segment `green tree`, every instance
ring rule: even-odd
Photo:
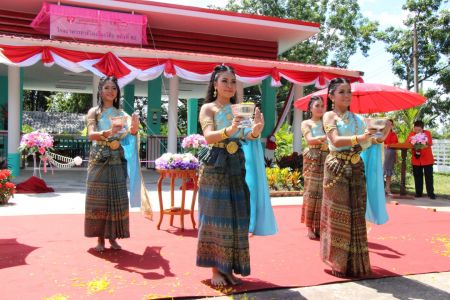
[[[46,111],[47,109],[48,104],[47,97],[51,95],[51,92],[47,91],[28,90],[24,90],[24,103],[23,107],[25,111]]]
[[[312,64],[327,65],[344,68],[348,65],[350,57],[360,50],[365,57],[371,45],[375,40],[375,35],[378,29],[378,23],[369,20],[362,15],[357,0],[240,0],[230,0],[224,9],[242,13],[246,13],[315,22],[320,24],[320,32],[282,54],[278,59]],[[283,86],[277,89],[277,110],[280,111],[289,91],[289,85],[283,80]],[[244,99],[260,103],[260,87],[254,86],[244,90]],[[307,94],[314,91],[314,86],[309,86],[303,91]],[[289,122],[292,116],[290,115],[287,120]]]
[[[392,56],[392,71],[401,81],[406,83],[406,89],[414,88],[413,39],[414,23],[417,33],[418,84],[432,80],[435,86],[423,93],[429,99],[415,118],[428,118],[430,125],[434,125],[438,120],[443,124],[450,124],[450,119],[448,113],[450,109],[450,73],[448,56],[449,52],[450,36],[449,24],[450,20],[450,13],[448,9],[443,9],[443,4],[448,3],[448,0],[407,0],[403,8],[407,13],[407,17],[404,23],[405,29],[401,28],[389,27],[377,34],[377,38],[386,43],[386,49]]]
[[[301,20],[311,22],[315,22],[320,24],[320,32],[307,40],[302,42],[288,51],[281,55],[281,59],[313,64],[330,65],[340,67],[345,67],[349,64],[349,59],[358,49],[366,56],[372,42],[374,42],[378,24],[366,18],[361,14],[359,5],[357,0],[241,0],[243,1],[230,0],[224,9],[238,12]]]
[[[92,95],[88,94],[70,93],[62,92],[57,92],[47,97],[48,107],[47,111],[52,112],[57,112],[80,113],[86,113],[92,105]]]

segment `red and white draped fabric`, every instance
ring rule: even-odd
[[[277,122],[274,128],[270,134],[268,135],[266,143],[266,148],[271,150],[275,150],[276,148],[276,142],[275,135],[281,127],[285,120],[289,111],[290,111],[294,99],[294,95],[293,90],[294,85],[291,85],[291,86],[288,93],[286,101],[284,103],[281,113],[277,119]]]
[[[85,52],[48,46],[13,46],[0,44],[0,63],[24,67],[33,65],[41,61],[45,66],[49,67],[55,64],[63,68],[76,73],[89,71],[100,77],[107,76],[114,76],[118,78],[118,82],[121,88],[135,79],[143,81],[153,80],[162,74],[168,78],[175,76],[192,81],[209,81],[215,65],[223,62],[206,62],[179,60],[164,58],[120,57],[110,52],[104,53]],[[344,76],[334,72],[332,67],[329,72],[318,72],[312,65],[304,65],[303,71],[277,68],[264,68],[230,63],[236,73],[237,79],[245,84],[255,84],[271,76],[272,80],[272,86],[281,86],[281,77],[292,83],[300,85],[308,85],[315,84],[317,88],[324,88],[328,81],[336,77],[344,77],[353,82],[358,81],[363,82],[361,77]]]

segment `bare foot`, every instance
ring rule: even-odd
[[[315,230],[314,232],[317,239],[320,239],[320,230]]]
[[[228,285],[227,281],[223,275],[215,268],[212,268],[212,272],[211,285],[213,285],[215,287],[219,287],[226,286]]]
[[[116,239],[109,239],[109,241],[111,245],[111,249],[117,250],[121,250],[123,248],[117,243]]]
[[[249,232],[249,235],[247,236],[252,237],[254,236],[254,233],[253,232]]]
[[[224,276],[228,283],[234,286],[235,285],[241,285],[243,283],[242,280],[236,277],[231,273],[220,273]]]
[[[105,251],[105,242],[104,238],[98,237],[98,243],[96,247],[94,248],[97,252],[101,252]]]
[[[336,277],[343,278],[347,277],[346,276],[344,273],[334,270],[332,270],[331,274]]]
[[[308,233],[307,235],[309,239],[314,240],[318,238],[315,232],[310,228],[308,228]]]

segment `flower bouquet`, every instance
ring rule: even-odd
[[[41,132],[39,130],[23,135],[18,150],[25,155],[32,155],[38,152],[40,155],[44,155],[46,151],[52,148],[54,140],[51,135],[45,132]]]
[[[207,143],[203,135],[197,134],[193,134],[184,138],[181,145],[185,151],[185,152],[193,154],[195,156],[197,156],[200,149],[207,146]]]
[[[199,166],[199,162],[197,158],[191,153],[176,154],[169,153],[165,153],[155,161],[155,165],[157,169],[170,170],[174,169],[185,170],[196,170]]]
[[[4,170],[0,170],[0,204],[5,204],[9,202],[10,197],[14,195],[15,191],[15,187],[14,183],[10,182],[11,178],[11,172],[7,169],[2,169]]]
[[[428,139],[426,135],[423,133],[418,133],[413,136],[412,136],[410,141],[413,146],[414,150],[414,156],[417,158],[419,158],[421,154],[421,149],[425,148],[428,143]]]

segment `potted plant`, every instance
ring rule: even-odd
[[[54,142],[53,138],[50,134],[37,130],[23,135],[18,149],[21,152],[25,155],[34,155],[37,153],[40,155],[44,155],[46,151],[52,148]]]
[[[2,169],[1,171],[0,169],[0,204],[7,204],[10,198],[14,195],[15,191],[15,187],[14,183],[11,182],[11,178],[12,178],[10,170],[6,169]]]
[[[41,155],[45,155],[46,151],[51,150],[54,142],[53,138],[50,134],[37,130],[29,133],[23,134],[18,149],[22,154],[25,158],[29,155],[33,155],[33,166],[34,168],[33,175],[36,175],[37,166],[36,161],[36,156],[40,157]],[[46,166],[44,163],[44,167]]]
[[[284,196],[297,196],[303,194],[302,189],[301,177],[302,177],[300,170],[293,170],[289,168],[283,168],[275,167],[273,168],[266,168],[266,174],[270,191],[270,195],[275,197]]]
[[[193,154],[189,153],[178,154],[178,153],[173,154],[171,153],[166,153],[162,155],[162,156],[155,160],[156,169],[163,170],[194,170],[198,169],[199,165],[199,161]]]

